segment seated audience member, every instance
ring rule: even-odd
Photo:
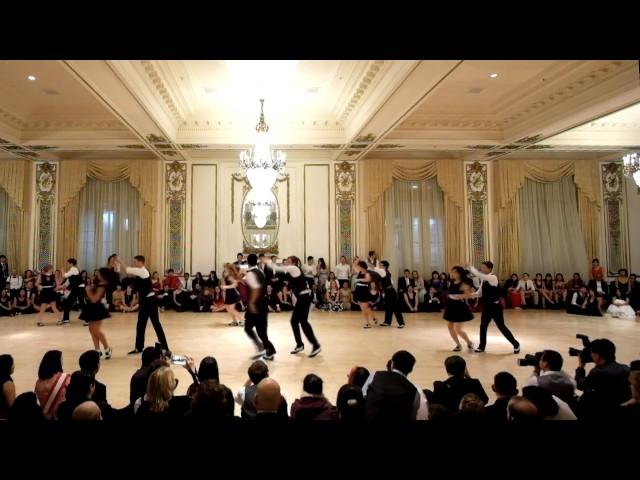
[[[11,297],[9,291],[5,289],[0,294],[0,317],[13,316],[13,302]]]
[[[566,287],[566,283],[562,274],[560,273],[556,273],[554,281],[554,299],[557,304],[566,304],[568,292]]]
[[[348,375],[348,385],[354,385],[362,389],[362,388],[370,376],[370,372],[364,367],[358,366],[354,366],[350,371]]]
[[[437,421],[443,422],[448,420],[452,417],[449,411],[446,407],[438,404],[434,404],[429,406],[429,415],[428,419],[431,421],[439,422]]]
[[[611,282],[609,292],[612,300],[617,299],[625,301],[628,301],[630,295],[631,287],[630,279],[628,275],[628,269],[619,269],[618,274],[615,280]]]
[[[195,291],[196,289],[196,285],[199,285],[200,288],[203,288],[206,284],[206,282],[201,273],[202,272],[197,272],[195,276],[192,281],[192,286],[191,291]]]
[[[168,287],[169,291],[175,290],[180,283],[180,279],[175,273],[173,269],[168,269],[165,277],[162,282],[162,287]]]
[[[177,312],[184,312],[190,310],[190,304],[189,293],[183,287],[180,283],[176,288],[171,294],[171,301],[169,307]]]
[[[640,418],[640,369],[634,369],[633,366],[634,362],[632,362],[631,371],[629,378],[629,382],[631,387],[632,395],[631,399],[622,404],[622,414],[623,418],[638,419]]]
[[[464,395],[468,393],[475,393],[484,403],[488,402],[488,397],[479,380],[471,378],[467,369],[466,363],[464,359],[458,355],[454,355],[447,358],[444,363],[446,371],[449,377],[446,381],[434,381],[433,400],[431,402],[443,405],[452,413],[457,411],[461,400]]]
[[[152,289],[156,296],[161,295],[163,291],[163,281],[156,270],[152,274]]]
[[[24,282],[23,281],[23,277],[14,269],[13,269],[10,276],[6,278],[6,282],[8,283],[8,287],[11,298],[15,298],[20,290],[23,286]],[[6,285],[0,285],[3,289]]]
[[[321,378],[314,374],[307,374],[303,381],[303,389],[304,395],[300,398],[295,400],[291,407],[291,418],[298,421],[335,420],[339,417],[336,407],[331,404],[326,398],[323,393],[323,382]]]
[[[155,297],[157,301],[161,311],[163,311],[171,309],[172,303],[172,292],[169,287],[165,285],[160,292]]]
[[[538,305],[538,293],[533,282],[530,278],[528,273],[523,273],[522,277],[519,282],[518,286],[521,298],[522,307],[526,308],[529,304]]]
[[[101,412],[101,416],[109,418],[111,415],[111,407],[105,402],[99,402],[91,399],[95,391],[95,379],[93,374],[77,371],[72,374],[71,379],[66,391],[65,400],[60,403],[57,412],[57,418],[61,421],[70,422],[77,407],[85,402],[92,401],[98,406]]]
[[[414,313],[418,312],[418,298],[415,292],[413,286],[409,285],[403,295],[403,312],[408,313]]]
[[[585,282],[582,279],[579,273],[577,273],[577,272],[573,274],[572,279],[567,282],[566,289],[567,287],[568,295],[571,295],[572,292],[576,292],[580,290],[583,286],[586,286]]]
[[[217,360],[211,356],[206,356],[201,361],[198,370],[195,369],[195,365],[193,359],[187,356],[187,361],[185,368],[191,375],[194,382],[189,387],[187,391],[187,397],[192,398],[199,383],[210,380],[220,383],[219,370]],[[229,416],[233,417],[234,413],[234,399],[233,394],[230,389],[224,386],[227,401],[225,404],[228,409]]]
[[[155,361],[161,358],[162,354],[160,349],[153,347],[146,347],[142,353],[141,361],[142,363],[141,368],[136,371],[131,378],[130,383],[130,403],[132,407],[136,400],[144,396],[146,390],[151,368],[151,364]]]
[[[124,293],[120,284],[118,284],[113,292],[111,296],[111,303],[109,309],[112,312],[118,311],[125,312],[122,308],[124,300]]]
[[[567,403],[563,401],[559,398],[553,395],[549,391],[537,386],[528,386],[523,388],[522,395],[536,405],[539,414],[543,420],[577,420],[577,418]]]
[[[451,417],[452,420],[461,421],[476,421],[485,419],[486,415],[484,403],[476,394],[471,393],[464,395],[460,402],[458,410]]]
[[[45,353],[40,364],[38,372],[38,379],[35,386],[35,392],[44,415],[49,420],[56,418],[56,412],[59,404],[65,399],[66,389],[70,381],[70,375],[63,373],[62,362],[62,352],[58,350],[52,350]]]
[[[275,421],[282,421],[288,419],[288,416],[282,416],[281,411],[282,397],[279,384],[271,378],[264,378],[257,385],[254,401],[256,410],[255,421],[258,423],[267,423]]]
[[[9,411],[15,400],[16,394],[15,385],[11,376],[14,372],[14,361],[12,355],[4,354],[0,356],[0,420],[4,420],[8,418]]]
[[[197,385],[191,401],[190,411],[186,414],[186,418],[193,421],[210,421],[231,420],[234,416],[229,414],[229,408],[227,404],[229,400],[226,394],[227,387],[214,380],[205,380]]]
[[[415,357],[407,351],[397,351],[387,365],[387,370],[374,372],[365,383],[362,389],[365,400],[365,418],[369,421],[402,422],[413,420],[428,420],[428,410],[427,401],[423,391],[415,386],[407,377],[413,370],[415,363]]]
[[[267,284],[265,296],[265,300],[268,306],[269,312],[274,312],[279,311],[278,298],[276,293],[272,284]]]
[[[410,270],[406,269],[404,271],[404,276],[398,279],[398,293],[401,295],[407,291],[409,286],[415,287],[415,282],[411,275]]]
[[[509,401],[507,408],[507,421],[515,423],[529,423],[541,421],[541,417],[535,404],[528,399],[522,396],[514,396]]]
[[[338,392],[337,396],[336,405],[339,420],[343,422],[361,422],[364,420],[365,408],[365,402],[361,388],[355,385],[348,384],[342,386]]]
[[[448,291],[450,286],[451,282],[449,274],[445,272],[441,272],[439,276],[440,281],[439,286],[439,292],[444,292]],[[443,298],[442,294],[440,298]]]
[[[209,287],[212,290],[216,287],[220,285],[220,282],[215,271],[211,270],[209,274],[205,281],[205,286]]]
[[[318,309],[322,309],[324,303],[323,294],[321,290],[315,282],[311,287],[311,302],[312,308]]]
[[[565,402],[571,406],[575,403],[576,395],[575,397],[576,382],[571,376],[562,370],[563,362],[563,357],[559,352],[552,350],[544,350],[534,371],[533,375],[525,381],[525,386],[539,386]]]
[[[505,295],[507,306],[511,308],[518,309],[522,307],[522,298],[519,283],[519,279],[517,274],[513,273],[510,278],[505,282],[504,287]]]
[[[199,283],[195,283],[197,284],[194,284],[194,289],[190,292],[189,297],[190,304],[192,308],[193,311],[198,311],[198,299],[203,289]]]
[[[197,300],[197,312],[210,312],[213,304],[213,295],[211,290],[207,285],[200,293]]]
[[[255,397],[257,390],[257,386],[263,379],[268,378],[268,367],[264,361],[260,360],[256,360],[249,366],[248,373],[249,378],[241,390],[239,390],[235,397],[235,401],[241,406],[241,418],[251,420],[255,419],[256,414]],[[278,412],[284,418],[288,418],[288,409],[286,399],[281,395],[281,403]]]
[[[123,296],[123,301],[121,305],[121,311],[125,313],[130,312],[136,312],[139,308],[139,303],[138,294],[133,291],[133,285],[128,285]]]
[[[602,312],[609,301],[609,285],[604,281],[601,273],[596,273],[596,277],[588,282],[588,289],[595,292],[599,308]]]
[[[543,305],[547,308],[551,307],[552,308],[556,306],[556,302],[553,295],[554,289],[554,284],[552,275],[549,273],[547,273],[543,281],[541,289],[539,287],[539,292],[543,299]]]
[[[507,407],[510,399],[518,394],[517,381],[513,375],[508,372],[500,372],[494,376],[494,381],[492,385],[492,390],[496,395],[496,399],[494,403],[486,407],[486,414],[488,419],[495,421],[505,422],[507,419]]]
[[[352,305],[353,301],[353,297],[349,282],[344,281],[341,287],[339,292],[340,298],[340,302],[344,310],[351,310]]]
[[[162,366],[151,373],[148,382],[146,392],[135,412],[136,417],[149,418],[182,418],[186,412],[186,402],[177,400],[174,396],[174,392],[177,387],[178,382],[171,368],[167,366]]]
[[[33,302],[33,298],[27,294],[27,290],[23,288],[19,290],[18,294],[13,300],[13,306],[12,310],[14,315],[23,315],[36,313]]]
[[[289,311],[293,310],[293,300],[292,295],[288,288],[285,284],[277,294],[278,298],[278,304],[279,308],[278,311]]]
[[[436,291],[439,291],[440,283],[439,272],[437,271],[432,271],[431,278],[427,285],[426,283],[424,288],[427,288],[427,286],[432,287],[436,289]]]
[[[628,381],[630,370],[628,366],[616,362],[616,349],[614,343],[607,339],[598,339],[592,341],[590,345],[590,354],[595,366],[586,374],[582,359],[578,357],[579,365],[576,369],[575,379],[579,390],[584,391],[578,402],[578,413],[581,418],[592,418],[596,417],[605,418],[617,414],[620,405],[628,400],[631,396],[630,386]]]
[[[184,275],[180,277],[179,277],[181,285],[183,290],[189,292],[192,288],[192,284],[190,278],[190,274],[188,273],[184,273]]]
[[[543,294],[545,287],[543,278],[541,273],[537,273],[533,281],[537,299],[533,306],[536,308],[546,308],[546,301],[548,301]]]
[[[24,392],[16,397],[14,402],[8,413],[8,419],[10,423],[45,423],[46,419],[38,402],[37,395],[33,392]]]
[[[439,312],[441,309],[441,304],[436,287],[432,286],[429,289],[428,293],[425,297],[425,300],[422,306],[421,310],[425,312]]]
[[[81,372],[94,376],[94,392],[90,400],[98,402],[107,402],[107,392],[106,385],[98,381],[95,378],[100,368],[100,359],[101,355],[99,351],[94,350],[90,350],[83,353],[79,358],[79,365]]]
[[[77,406],[74,410],[71,417],[71,421],[75,422],[78,421],[100,421],[104,420],[101,409],[97,403],[93,401],[85,401]]]
[[[426,294],[426,286],[424,281],[415,269],[412,273],[412,278],[415,284],[414,290],[418,297],[418,303],[420,304],[424,302],[424,298]]]
[[[343,306],[340,300],[340,293],[337,282],[336,280],[332,280],[325,294],[325,301],[321,308],[325,311],[331,311],[338,312],[343,310]]]
[[[329,272],[327,280],[324,283],[324,292],[330,290],[331,286],[331,282],[336,282],[336,284],[339,284],[340,282],[337,278],[334,272]]]
[[[570,293],[571,300],[567,308],[567,313],[571,314],[591,316],[602,316],[595,291],[591,290],[588,290],[586,286],[582,286],[577,292]]]

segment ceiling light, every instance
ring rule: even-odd
[[[492,78],[497,78],[498,76],[498,74],[497,73],[493,73],[489,75],[491,79]]]
[[[36,80],[36,77],[32,75],[29,75],[27,78],[29,79],[27,80],[34,81]]]

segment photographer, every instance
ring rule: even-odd
[[[559,352],[551,350],[544,350],[540,356],[538,365],[534,367],[534,374],[526,380],[525,386],[538,386],[546,390],[570,405],[575,402],[575,397],[576,381],[568,374],[562,370],[563,362],[563,358]]]

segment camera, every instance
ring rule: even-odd
[[[588,336],[583,334],[576,334],[576,338],[582,340],[583,348],[582,350],[570,347],[568,352],[570,356],[579,357],[582,363],[586,364],[592,362],[590,346],[591,343]]]
[[[542,356],[544,352],[537,352],[532,355],[527,353],[524,358],[518,359],[517,362],[518,366],[525,366],[537,367]]]
[[[171,363],[175,365],[179,365],[182,366],[186,365],[186,356],[182,355],[173,355],[171,358]]]

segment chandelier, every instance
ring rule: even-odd
[[[628,176],[632,176],[637,186],[640,187],[640,158],[637,153],[631,153],[623,157],[623,161],[624,165],[623,168],[624,174]]]
[[[273,187],[286,162],[286,154],[281,151],[271,151],[268,136],[269,127],[265,121],[264,113],[263,109],[264,105],[264,99],[260,99],[261,106],[261,110],[258,124],[256,126],[256,140],[254,148],[240,153],[240,166],[245,172],[247,178],[252,188],[261,193],[270,191]]]

